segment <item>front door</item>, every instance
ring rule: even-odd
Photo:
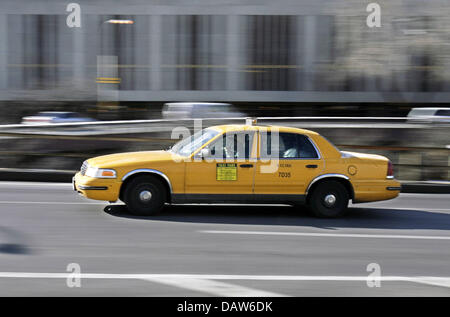
[[[205,200],[211,200],[218,201],[222,197],[226,201],[236,200],[232,198],[240,198],[244,200],[253,193],[253,185],[256,160],[256,144],[255,131],[241,131],[237,132],[231,132],[223,134],[204,148],[210,153],[203,157],[186,163],[185,186],[185,192],[188,197],[191,193],[194,197],[201,198],[205,195]]]

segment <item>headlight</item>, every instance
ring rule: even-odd
[[[116,178],[116,171],[112,169],[103,169],[95,167],[88,166],[88,167],[85,174],[86,176],[94,178]]]

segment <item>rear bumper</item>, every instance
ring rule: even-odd
[[[77,192],[83,196],[90,199],[108,201],[114,201],[118,200],[121,182],[119,182],[114,179],[100,179],[83,176],[79,173],[76,173],[72,180],[73,190]]]
[[[386,179],[384,180],[362,181],[353,181],[355,196],[353,200],[354,203],[371,202],[391,199],[396,198],[399,194],[401,190],[401,183],[394,179]]]

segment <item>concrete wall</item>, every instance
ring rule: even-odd
[[[425,85],[422,72],[403,72],[400,76],[393,70],[380,78],[369,72],[354,78],[345,69],[336,69],[336,60],[339,53],[336,34],[345,32],[337,17],[347,14],[341,8],[346,1],[308,1],[304,0],[258,1],[253,0],[241,1],[198,0],[194,1],[150,1],[138,0],[116,1],[77,1],[81,6],[81,28],[69,28],[66,24],[66,2],[54,0],[3,0],[0,4],[0,100],[65,100],[94,99],[105,91],[117,90],[112,101],[161,101],[180,100],[296,102],[390,102],[445,103],[450,100],[450,88],[446,80]],[[97,56],[118,56],[117,72],[120,84],[97,83]],[[439,1],[409,1],[404,16],[435,16],[443,3]],[[346,11],[363,24],[367,15],[365,11],[366,1],[357,1],[353,11]],[[112,25],[104,22],[112,18],[134,20],[134,25]],[[405,50],[405,60],[411,61],[411,68],[416,66]],[[348,41],[356,41],[349,33]]]

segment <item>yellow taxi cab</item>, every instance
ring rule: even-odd
[[[370,202],[391,199],[398,196],[401,188],[400,183],[394,179],[392,163],[384,156],[340,151],[324,137],[313,131],[288,127],[255,125],[251,122],[241,125],[223,125],[206,128],[178,142],[168,150],[123,153],[101,156],[86,160],[73,179],[74,190],[91,199],[114,202],[120,199],[125,203],[130,213],[137,215],[154,215],[160,212],[165,204],[202,203],[252,203],[306,205],[313,214],[319,217],[336,217],[345,214],[350,199],[355,203]]]

